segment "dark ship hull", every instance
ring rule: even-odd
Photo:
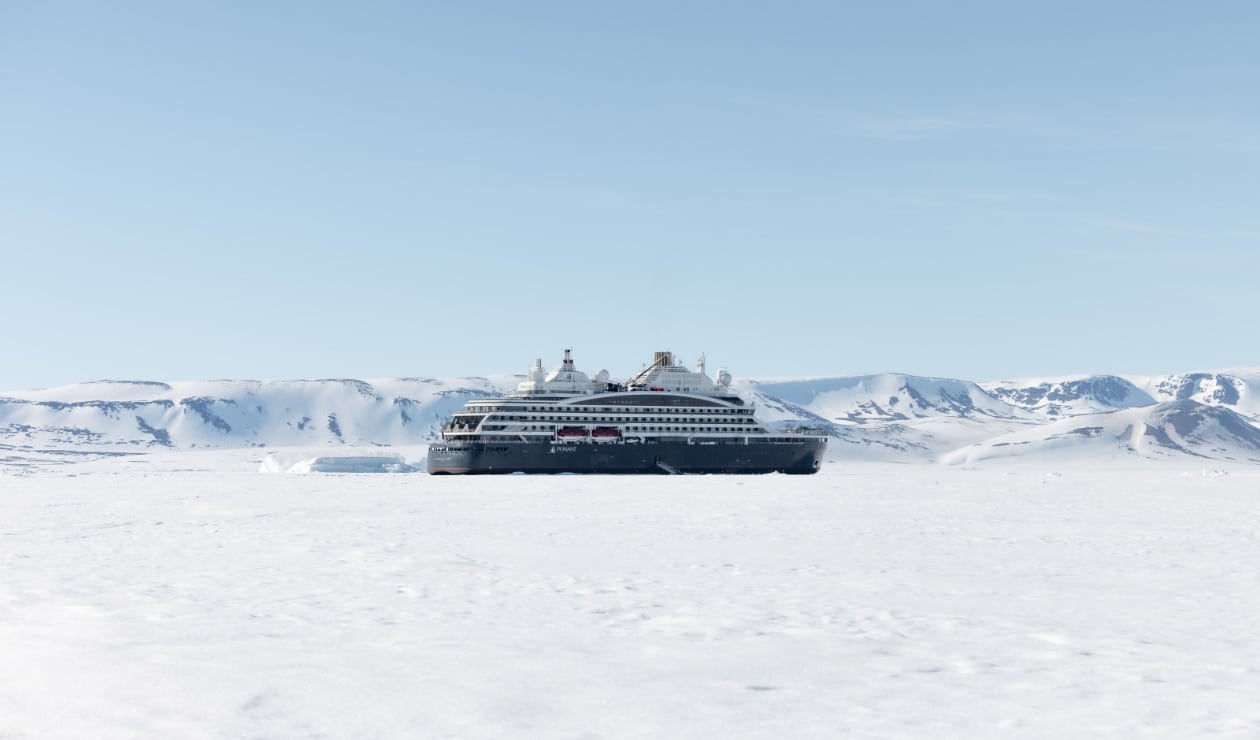
[[[664,473],[686,473],[761,474],[765,473],[812,474],[819,470],[826,442],[825,437],[801,435],[799,439],[777,441],[751,440],[747,443],[719,443],[689,442],[685,440],[605,443],[438,442],[430,446],[427,461],[428,472],[434,474],[580,473],[621,474]]]

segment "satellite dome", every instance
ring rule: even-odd
[[[722,387],[729,386],[732,381],[732,376],[730,372],[725,369],[722,369],[718,371],[717,384]]]

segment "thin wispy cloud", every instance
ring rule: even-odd
[[[1260,241],[1260,232],[1234,229],[1197,229],[1176,228],[1143,222],[1117,220],[1089,221],[1090,226],[1112,236],[1114,240],[1104,244],[1095,244],[1088,247],[1065,247],[1065,253],[1098,259],[1147,262],[1172,267],[1183,265],[1190,259],[1202,262],[1213,260],[1223,264],[1247,264],[1256,260],[1256,246],[1253,242]]]
[[[1193,238],[1205,236],[1195,232],[1179,229],[1170,228],[1142,222],[1115,220],[1104,220],[1092,222],[1097,226],[1109,231],[1162,237]]]
[[[1171,118],[1157,121],[1148,127],[1144,135],[1137,139],[1170,151],[1228,151],[1245,154],[1260,154],[1260,131],[1249,123],[1229,119]]]
[[[909,189],[894,193],[893,197],[901,204],[926,209],[955,209],[964,208],[988,210],[1013,208],[1023,206],[1064,202],[1064,197],[1050,194],[1011,189],[977,190],[925,190]]]
[[[1248,229],[1229,228],[1216,230],[1192,229],[1172,227],[1144,222],[1124,220],[1102,220],[1090,222],[1093,226],[1112,232],[1182,239],[1192,239],[1216,243],[1226,243],[1247,242],[1260,240],[1260,231]]]
[[[517,185],[514,190],[519,195],[555,205],[566,205],[597,209],[620,210],[630,209],[645,205],[640,199],[622,190],[603,185],[565,184],[531,184]]]
[[[1103,147],[1126,151],[1187,154],[1215,152],[1229,152],[1243,155],[1260,154],[1260,133],[1251,122],[1241,120],[1197,118],[1155,113],[1147,115],[1119,114],[1102,111],[1087,115],[1058,115],[1051,111],[1036,118],[1012,119],[1009,130],[1034,138],[1093,148]]]
[[[819,112],[819,122],[832,133],[847,137],[877,139],[891,141],[919,141],[987,127],[976,122],[954,117],[928,115],[918,116],[885,116],[848,112]]]
[[[1227,237],[1240,240],[1249,241],[1255,241],[1260,240],[1260,230],[1236,229],[1232,229],[1224,232]]]
[[[1118,115],[1103,111],[1093,115],[1063,115],[1055,111],[926,111],[902,113],[891,113],[854,109],[817,103],[793,101],[744,93],[725,92],[714,96],[721,104],[754,111],[836,136],[898,142],[916,142],[983,133],[1000,133],[1012,137],[1095,146],[1105,145],[1120,149],[1159,152],[1193,152],[1222,151],[1243,154],[1260,154],[1260,132],[1251,122],[1226,118],[1202,118],[1153,114],[1148,116]]]
[[[1003,128],[1005,124],[999,121],[939,112],[892,114],[853,110],[830,106],[778,100],[740,93],[724,93],[717,96],[719,102],[804,124],[816,130],[843,137],[909,142],[933,139],[970,132]]]

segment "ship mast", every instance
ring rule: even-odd
[[[654,359],[652,363],[633,378],[630,382],[630,384],[638,383],[654,369],[667,367],[672,364],[672,356],[670,352],[666,351],[658,351],[654,353]]]

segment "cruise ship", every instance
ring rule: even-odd
[[[592,378],[577,369],[568,349],[561,364],[547,373],[538,359],[514,393],[498,398],[471,400],[442,427],[440,439],[429,446],[426,469],[433,474],[534,473],[768,473],[812,474],[819,470],[828,437],[820,430],[801,429],[772,433],[755,418],[753,409],[730,388],[731,374],[720,370],[715,381],[706,374],[703,356],[693,371],[677,364],[671,352],[656,352],[652,363],[626,383],[610,382],[608,372],[601,370]]]

